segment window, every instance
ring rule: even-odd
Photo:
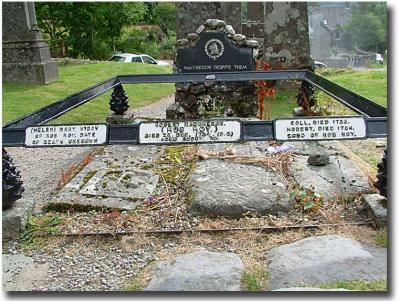
[[[120,62],[124,62],[126,58],[119,56],[114,56],[112,57],[111,57],[110,61]]]
[[[135,62],[142,63],[142,61],[140,57],[132,57],[131,60],[131,62]]]
[[[157,64],[153,59],[147,56],[143,56],[142,59],[143,57],[143,61],[144,63],[153,64]]]

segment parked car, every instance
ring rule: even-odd
[[[155,64],[161,66],[168,66],[169,64],[168,62],[160,61],[155,60],[155,59],[150,56],[145,54],[127,53],[119,53],[121,54],[116,54],[112,56],[109,60],[109,61],[113,61],[127,63],[140,63]]]
[[[384,59],[382,55],[378,53],[376,53],[376,62],[379,62],[377,63],[383,64],[384,63]]]
[[[314,61],[315,67],[315,68],[319,69],[320,68],[327,68],[327,65],[325,63],[317,61]]]

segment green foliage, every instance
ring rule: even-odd
[[[53,54],[67,55],[73,57],[78,58],[104,59],[111,55],[114,45],[115,40],[121,35],[122,28],[127,25],[135,24],[143,19],[145,12],[145,5],[141,2],[37,2],[36,6],[38,23],[51,45]]]
[[[47,214],[43,216],[29,216],[26,227],[23,233],[21,234],[20,239],[22,243],[23,247],[27,248],[35,246],[36,239],[38,235],[49,234],[55,234],[59,232],[58,226],[59,226],[63,219],[60,215],[56,214]]]
[[[261,291],[265,289],[266,288],[266,284],[268,277],[268,273],[265,271],[261,269],[257,269],[253,271],[245,271],[242,276],[242,282],[245,290],[248,291]]]
[[[301,209],[303,211],[307,211],[316,209],[322,204],[323,198],[321,195],[315,192],[315,188],[311,186],[312,187],[306,188],[301,187],[294,191],[290,193],[290,198],[292,202],[294,202],[296,207]]]
[[[385,229],[383,229],[376,233],[376,234],[374,238],[375,244],[378,246],[382,247],[387,248],[387,230]]]
[[[344,38],[347,42],[348,45],[352,45],[366,51],[376,51],[383,53],[387,48],[387,10],[386,3],[383,2],[379,3],[371,3],[361,2],[353,9],[352,20],[345,28],[345,34]]]
[[[167,2],[146,2],[145,4],[146,8],[146,12],[145,19],[148,24],[159,25],[164,34],[169,37],[171,32],[175,32],[176,28],[175,15],[175,3]]]
[[[348,281],[339,281],[322,285],[318,286],[321,288],[330,289],[341,288],[349,290],[360,291],[387,291],[387,281],[385,280],[366,281],[360,280],[352,280]]]

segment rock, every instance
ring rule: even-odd
[[[271,250],[268,255],[267,270],[270,276],[269,281],[269,288],[272,290],[288,287],[310,285],[317,286],[321,284],[345,280],[360,280],[371,281],[387,278],[387,249],[375,247],[369,245],[363,244],[357,241],[337,235],[329,235],[327,236],[311,237],[289,244],[277,247]]]
[[[235,33],[234,28],[230,25],[226,25],[225,28],[228,34],[229,35],[233,35],[231,36],[235,35]]]
[[[294,108],[293,111],[293,115],[296,116],[300,117],[302,116],[306,116],[308,115],[307,111],[303,110],[303,108],[301,107],[296,107],[298,108]]]
[[[365,206],[374,220],[376,224],[379,228],[382,228],[386,226],[387,222],[387,199],[384,197],[378,194],[365,194],[367,195],[363,195],[363,199]]]
[[[232,163],[216,159],[202,161],[198,163],[188,182],[188,188],[193,192],[193,199],[189,209],[192,214],[204,216],[226,216],[236,218],[241,217],[244,213],[251,212],[263,215],[270,214],[277,214],[280,212],[286,212],[289,208],[289,196],[285,186],[284,181],[280,174],[274,172],[268,171],[264,168],[250,165]]]
[[[195,33],[191,33],[187,35],[187,39],[190,41],[196,41],[198,39],[199,35]]]
[[[239,291],[241,288],[241,275],[244,269],[243,265],[240,259],[237,255],[230,253],[221,253],[211,252],[204,250],[199,251],[183,255],[157,263],[153,270],[154,274],[151,281],[145,290],[148,291]]]
[[[226,27],[225,26],[225,22],[223,20],[213,19],[207,19],[205,23],[204,24],[205,28],[209,30],[214,30],[218,29]]]
[[[180,39],[176,41],[175,46],[178,47],[184,47],[188,46],[189,42],[189,40],[187,39]]]
[[[314,166],[307,164],[307,156],[296,156],[290,167],[290,172],[295,180],[301,187],[306,188],[314,187],[315,192],[323,195],[325,199],[329,199],[346,195],[354,195],[371,192],[367,177],[361,171],[353,162],[340,156],[331,156],[331,163],[324,166]]]
[[[233,40],[236,42],[244,42],[246,40],[246,36],[242,34],[236,34],[233,36]]]
[[[254,40],[246,40],[246,46],[253,48],[255,48],[259,47],[259,45],[258,41]]]
[[[199,35],[205,30],[205,26],[203,25],[202,25],[196,29],[195,33]]]
[[[34,205],[34,200],[30,198],[23,197],[16,201],[10,209],[4,210],[2,212],[2,235],[3,239],[8,238],[17,238],[20,234],[25,228],[28,219],[28,215],[32,213]]]
[[[307,162],[309,164],[315,166],[324,166],[328,164],[329,162],[329,156],[327,155],[323,155],[317,154],[319,155],[312,155],[308,157]]]

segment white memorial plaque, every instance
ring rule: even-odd
[[[327,117],[323,118],[305,118],[279,119],[275,120],[275,140],[332,140],[355,139],[366,138],[367,134],[367,130],[365,121],[363,117]]]
[[[140,124],[139,131],[139,142],[142,144],[161,144],[184,143],[215,142],[232,142],[239,141],[241,136],[241,123],[237,120],[194,120],[192,121],[166,121],[144,122]]]
[[[69,146],[92,145],[98,145],[105,144],[107,140],[107,125],[103,124],[84,124],[82,125],[55,125],[53,126],[49,125],[43,126],[27,127],[25,131],[25,145],[33,147],[38,146]]]

